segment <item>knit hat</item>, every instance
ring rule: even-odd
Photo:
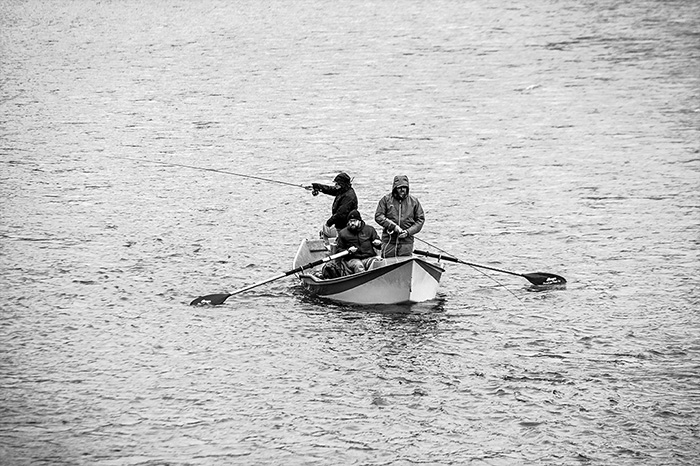
[[[350,176],[346,173],[345,172],[341,172],[334,178],[334,182],[336,182],[340,185],[349,187],[351,184],[351,180]]]
[[[347,219],[349,221],[353,219],[356,219],[362,221],[362,218],[358,210],[352,210],[348,215]]]

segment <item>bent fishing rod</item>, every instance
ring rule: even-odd
[[[151,160],[147,160],[118,156],[111,156],[115,158],[140,162],[159,164],[167,166],[182,167],[196,170],[213,172],[237,176],[252,179],[274,183],[296,187],[300,187],[308,191],[313,191],[313,187],[310,185],[304,185],[291,183],[267,178],[224,170],[209,168],[188,165],[176,163]]]

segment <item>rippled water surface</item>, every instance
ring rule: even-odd
[[[695,464],[699,455],[700,351],[698,300],[700,199],[700,4],[694,1],[360,1],[356,2],[92,1],[5,0],[0,7],[0,464],[200,465]],[[522,278],[448,263],[437,300],[414,306],[350,307],[313,300],[290,278],[281,279],[212,308],[187,306],[194,296],[239,288],[289,270],[299,240],[314,236],[330,211],[331,198],[310,196],[300,185],[331,180],[340,169],[351,173],[366,220],[397,174],[407,174],[428,215],[421,239],[464,260],[523,273],[545,271],[568,277],[567,289],[536,291]],[[231,172],[258,178],[192,169],[184,165]]]

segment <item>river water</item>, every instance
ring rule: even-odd
[[[77,1],[4,0],[0,5],[0,345],[0,463],[11,465],[330,465],[695,464],[700,453],[700,327],[698,277],[700,270],[700,4],[694,0],[376,1]],[[362,214],[372,224],[374,208],[396,174],[407,174],[428,218],[420,238],[463,260],[523,273],[541,271],[565,275],[567,288],[537,292],[522,278],[448,263],[437,300],[419,305],[359,307],[332,305],[306,296],[292,276],[229,299],[222,307],[188,307],[195,296],[236,289],[289,270],[299,241],[313,237],[330,212],[331,198],[300,189],[310,182],[329,183],[341,169],[353,175]],[[180,165],[227,171],[271,180],[191,169]]]

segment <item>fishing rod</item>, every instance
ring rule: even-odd
[[[132,158],[120,156],[111,156],[115,158],[140,162],[145,162],[159,164],[167,166],[171,166],[182,167],[196,170],[216,172],[226,174],[263,181],[296,187],[300,187],[308,191],[313,191],[313,187],[304,185],[291,183],[257,176],[238,173],[230,171],[210,168],[200,167],[176,163]]]

